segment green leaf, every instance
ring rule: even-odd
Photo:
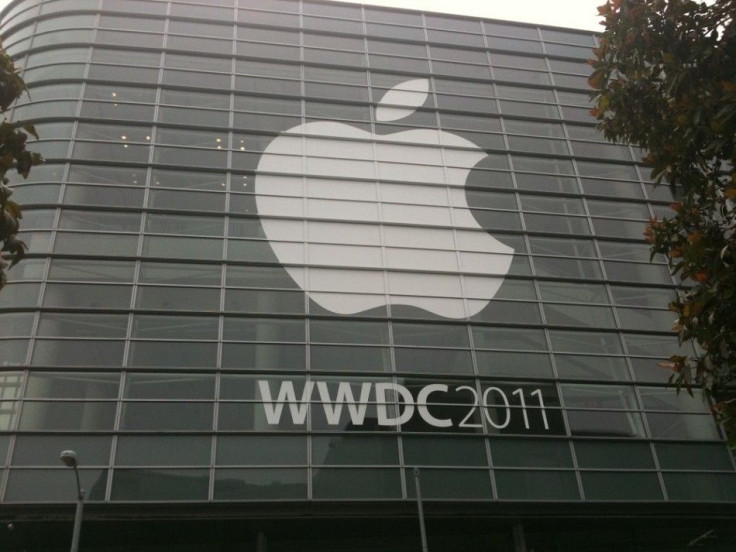
[[[23,126],[23,129],[34,137],[34,138],[39,139],[39,137],[36,130],[34,125],[32,124],[27,124]]]

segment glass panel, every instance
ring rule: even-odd
[[[568,419],[572,436],[573,435],[608,436],[631,437],[646,437],[640,413],[617,411],[582,411],[568,410]]]
[[[69,449],[74,450],[85,466],[108,466],[110,459],[111,437],[101,436],[91,436],[71,435],[57,436],[45,435],[41,436],[31,435],[22,435],[16,437],[13,455],[12,464],[18,466],[47,466],[58,467],[60,451]]]
[[[26,339],[21,340],[13,339],[3,339],[0,343],[0,347],[3,353],[2,364],[8,366],[16,366],[25,364],[30,341]]]
[[[116,406],[115,402],[46,402],[26,401],[23,406],[19,426],[20,430],[31,430],[98,431],[102,430],[109,431],[113,430]]]
[[[576,455],[578,463],[581,468],[638,469],[654,469],[654,464],[649,443],[630,443],[606,441],[576,441],[575,445]]]
[[[169,237],[159,236],[146,236],[143,240],[142,255],[151,257],[185,259],[187,258],[205,260],[217,260],[222,259],[223,241],[219,239]]]
[[[139,470],[117,469],[114,474],[111,501],[153,501],[206,500],[208,495],[209,481],[209,470],[185,469],[151,469]]]
[[[581,385],[563,384],[561,387],[563,397],[567,406],[572,407],[602,408],[613,409],[637,409],[637,404],[632,387],[614,386],[586,385]]]
[[[133,256],[136,254],[138,245],[138,237],[133,235],[110,234],[74,233],[65,233],[59,232],[54,247],[54,252],[62,254],[89,254],[90,252],[105,251],[116,251],[117,254],[124,256]]]
[[[560,352],[600,353],[605,354],[614,354],[622,355],[623,351],[619,337],[617,333],[608,333],[553,330],[549,332],[553,349]]]
[[[278,292],[226,289],[225,308],[230,311],[241,312],[284,313],[304,313],[304,295],[300,292]]]
[[[423,499],[488,499],[492,498],[492,493],[489,470],[470,469],[458,470],[422,468],[420,472],[421,491]],[[408,482],[407,493],[410,498],[415,498],[415,485],[412,484],[414,476],[411,470],[407,470],[405,476]]]
[[[39,326],[37,332],[39,336],[62,337],[114,337],[125,338],[127,329],[127,316],[107,314],[103,315],[74,313],[63,314],[59,313],[43,313],[40,318]]]
[[[211,436],[128,436],[122,435],[118,438],[116,450],[116,465],[125,466],[194,466],[210,464],[211,444]]]
[[[15,469],[10,472],[5,495],[5,500],[9,502],[21,502],[25,503],[42,502],[73,502],[77,494],[76,482],[74,477],[61,477],[61,475],[71,475],[58,469],[35,470],[25,469]],[[78,469],[81,485],[85,490],[85,499],[94,502],[104,500],[107,481],[107,470],[91,469]]]
[[[592,303],[609,303],[608,295],[605,286],[601,284],[596,284],[553,282],[539,282],[539,287],[541,296],[544,301],[555,301],[581,303],[589,304]]]
[[[290,465],[307,465],[307,438],[293,435],[287,436],[241,436],[219,435],[217,441],[217,465],[222,466],[251,466],[258,465],[267,466]]]
[[[146,217],[146,232],[152,234],[173,234],[199,236],[222,236],[224,233],[224,222],[222,219],[213,217],[199,217],[175,215],[163,215],[155,213],[149,213]]]
[[[126,377],[123,397],[132,399],[214,399],[214,392],[215,380],[213,375],[185,374],[187,375],[165,373],[155,374],[129,373]]]
[[[95,399],[116,398],[118,394],[120,376],[116,374],[111,374],[84,372],[42,372],[32,371],[29,376],[25,394],[25,398],[58,398]]]
[[[488,461],[486,453],[484,440],[476,438],[459,438],[425,437],[404,436],[402,440],[404,453],[404,464],[411,466],[480,466],[484,467],[488,465]]]
[[[184,368],[201,367],[215,367],[217,356],[217,343],[197,343],[177,341],[173,342],[145,342],[135,341],[131,343],[127,366]]]
[[[77,211],[66,209],[62,213],[59,225],[60,228],[72,230],[117,231],[138,232],[140,227],[140,214],[126,213]]]
[[[303,429],[303,424],[294,424],[288,414],[281,417],[277,423],[271,424],[263,417],[263,405],[256,403],[219,403],[218,422],[218,430],[253,431],[293,431],[299,429]]]
[[[626,381],[631,379],[625,357],[619,357],[594,356],[574,355],[564,355],[556,354],[555,359],[557,370],[559,374],[562,378]]]
[[[225,194],[197,192],[190,192],[156,189],[151,191],[148,200],[149,207],[165,209],[198,211],[219,212],[224,211],[225,201]],[[185,159],[189,159],[191,162],[190,152],[180,150],[180,164],[186,164]],[[225,152],[212,152],[217,153],[225,154]]]
[[[726,447],[722,444],[688,443],[656,443],[655,445],[661,469],[704,470],[722,470],[731,471],[733,467]]]
[[[218,334],[218,318],[205,317],[167,316],[139,315],[134,318],[133,337],[151,338],[192,339],[216,339]]]
[[[10,442],[10,438],[7,436],[2,436],[0,439],[0,467],[4,467],[6,463],[6,458],[9,447]]]
[[[30,336],[32,328],[34,316],[33,313],[4,313],[0,319],[0,336],[7,337]]]
[[[177,403],[127,402],[123,404],[121,417],[120,428],[128,430],[212,430],[213,407],[212,403]]]
[[[290,384],[294,386],[295,392],[298,396],[302,396],[304,385],[304,379],[299,377],[290,376],[287,378],[280,378],[271,374],[253,375],[233,375],[223,374],[221,378],[220,395],[220,399],[225,400],[261,400],[261,395],[258,389],[257,381],[266,381],[272,389],[280,387],[283,381],[287,380]]]
[[[431,349],[416,349],[396,348],[395,353],[397,371],[408,371],[408,372],[469,374],[472,372],[470,352],[461,350]]]
[[[495,470],[495,476],[499,499],[576,500],[580,498],[574,473],[565,471],[507,471]]]
[[[678,351],[676,336],[646,335],[624,334],[624,337],[629,353],[635,355],[653,357],[668,357],[674,352]],[[679,354],[689,354],[692,352],[686,347],[679,348]]]
[[[616,326],[611,308],[580,305],[545,304],[543,308],[545,312],[547,323],[552,325],[573,326],[585,326],[601,328],[615,328]]]
[[[478,351],[476,354],[478,365],[478,370],[481,375],[490,376],[543,377],[541,378],[552,377],[552,368],[550,359],[548,354],[523,353],[499,353],[482,351]]]
[[[703,415],[691,414],[659,414],[650,412],[646,414],[650,429],[653,437],[668,439],[709,440],[720,440],[721,438],[719,430],[712,415],[708,414]]]
[[[69,171],[68,181],[72,182],[102,184],[118,184],[130,186],[143,186],[145,183],[146,170],[138,168],[122,168],[95,166],[72,165]]]
[[[524,324],[528,325],[541,324],[541,320],[538,303],[528,303],[517,301],[497,301],[492,302],[489,308],[482,311],[472,319],[482,322],[506,323],[515,324]]]
[[[74,206],[87,205],[109,206],[122,207],[141,207],[143,203],[144,190],[118,187],[82,186],[68,184],[65,189],[63,203]],[[135,185],[142,185],[144,181],[142,178],[139,184],[135,179],[132,183]]]
[[[23,280],[40,280],[43,276],[45,270],[46,262],[44,259],[25,259],[23,263],[14,267],[12,271],[8,273],[9,284],[10,283]],[[19,284],[12,289],[24,288],[28,287],[32,288],[34,286],[27,286]]]
[[[105,28],[126,29],[135,28],[142,31],[149,31],[164,32],[164,21],[160,19],[151,19],[124,17],[109,15],[102,15],[99,22],[99,26]]]
[[[736,474],[709,474],[687,473],[665,473],[663,476],[670,500],[699,501],[733,502],[736,498]]]
[[[156,99],[156,88],[137,88],[126,86],[114,86],[98,84],[88,84],[84,90],[84,97],[93,100],[105,100],[127,102],[155,103]],[[115,54],[129,60],[131,55],[137,54],[128,50],[123,51],[115,50],[109,50],[110,54]],[[161,56],[156,55],[154,65],[158,65]],[[101,52],[99,49],[95,49],[93,58]],[[103,53],[108,51],[102,50]]]
[[[223,191],[225,187],[225,175],[218,173],[206,173],[187,171],[180,171],[157,169],[152,169],[151,186],[188,189],[214,190]]]
[[[166,11],[166,4],[162,2],[153,2],[133,0],[103,0],[103,9],[106,11],[117,11],[127,13],[156,14],[163,15]]]
[[[14,429],[20,403],[17,401],[0,401],[0,429],[5,431]]]
[[[312,489],[314,498],[401,498],[401,477],[398,469],[338,469],[321,468],[313,470]]]
[[[629,501],[646,500],[662,500],[662,490],[656,473],[632,473],[610,472],[582,472],[581,476],[586,500],[604,500],[608,501],[623,500]]]
[[[541,441],[496,439],[490,441],[493,466],[524,467],[551,467],[559,468],[572,467],[572,459],[568,442],[548,440]]]
[[[388,348],[369,347],[329,346],[312,345],[310,349],[310,369],[315,370],[373,371],[386,372],[391,371],[390,353]]]
[[[185,311],[219,311],[220,297],[220,290],[202,288],[141,286],[138,291],[136,306],[140,308]]]
[[[4,372],[0,374],[0,399],[15,399],[20,398],[21,389],[23,382],[23,374],[19,372]]]
[[[254,469],[245,470],[229,469],[217,469],[215,475],[214,500],[258,500],[281,499],[303,499],[307,497],[307,469]]]
[[[177,284],[184,284],[210,286],[219,286],[221,278],[221,268],[219,264],[195,264],[191,263],[183,264],[169,262],[165,263],[142,262],[139,277],[140,281],[146,283]],[[210,290],[201,290],[207,294]]]
[[[312,464],[317,466],[340,465],[394,465],[399,463],[397,441],[395,437],[372,436],[335,435],[337,436],[312,436]]]
[[[0,298],[0,305],[3,308],[28,307],[36,307],[38,302],[38,298],[40,290],[40,284],[12,283],[6,286],[5,291]],[[10,276],[11,278],[16,275],[11,272]]]
[[[224,322],[224,340],[251,341],[303,342],[305,342],[305,325],[303,320],[252,318],[245,318],[225,317]]]
[[[694,397],[687,393],[681,393],[671,389],[666,389],[650,387],[640,387],[639,390],[645,410],[668,410],[710,413],[711,409],[709,404],[703,393],[696,389],[693,391]]]
[[[227,368],[254,368],[268,370],[274,369],[295,370],[305,370],[306,358],[305,345],[262,344],[246,344],[224,343],[222,351],[222,367]]]
[[[123,341],[84,340],[55,340],[46,339],[35,341],[31,364],[38,366],[54,365],[59,366],[120,366],[122,362],[124,345]]]
[[[469,341],[467,327],[466,325],[456,325],[452,326],[446,325],[410,324],[392,323],[394,340],[397,345],[412,345],[446,347],[469,347]]]

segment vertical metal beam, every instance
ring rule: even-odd
[[[428,549],[426,533],[424,516],[420,480],[419,468],[414,468],[413,471],[415,482],[416,493],[420,531],[422,547],[422,552],[428,552]]]
[[[261,531],[257,532],[256,547],[256,552],[267,552],[267,538],[265,534]]]
[[[514,552],[527,552],[527,549],[523,525],[521,522],[516,522],[513,527]]]
[[[72,541],[70,551],[73,552],[78,552],[81,529],[81,525],[83,513],[84,492],[80,487],[77,502],[74,523]],[[75,472],[76,474],[76,467]]]

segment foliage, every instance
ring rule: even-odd
[[[5,114],[13,102],[25,92],[26,87],[12,60],[0,45],[0,110],[3,115],[3,120],[0,124],[0,192],[0,233],[1,251],[6,253],[10,263],[0,257],[0,289],[6,284],[5,269],[16,264],[24,255],[27,246],[17,237],[19,221],[22,217],[21,211],[17,203],[9,198],[13,191],[7,186],[8,180],[5,173],[14,168],[22,177],[27,177],[32,166],[42,162],[41,156],[26,150],[26,142],[29,133],[38,139],[33,125],[27,125],[20,129],[8,121]]]
[[[670,206],[673,214],[661,219],[653,218],[644,232],[654,254],[666,254],[673,274],[678,275],[684,285],[669,307],[677,316],[676,330],[680,344],[692,343],[698,353],[672,356],[667,366],[674,371],[671,381],[692,394],[691,386],[700,386],[708,395],[723,399],[736,378],[736,213],[733,202],[736,197],[736,35],[736,0],[717,0],[709,5],[689,0],[610,0],[599,8],[605,30],[591,60],[593,71],[588,83],[595,89],[593,115],[599,120],[598,127],[609,140],[634,144],[647,151],[646,163],[652,167],[651,177],[657,184],[668,183],[678,200]],[[735,402],[724,400],[714,408],[724,421],[734,427]]]

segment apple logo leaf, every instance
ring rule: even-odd
[[[427,79],[415,79],[400,83],[385,93],[376,110],[376,120],[382,122],[393,121],[404,118],[412,114],[419,107],[424,104],[428,96],[429,88],[429,83]]]

